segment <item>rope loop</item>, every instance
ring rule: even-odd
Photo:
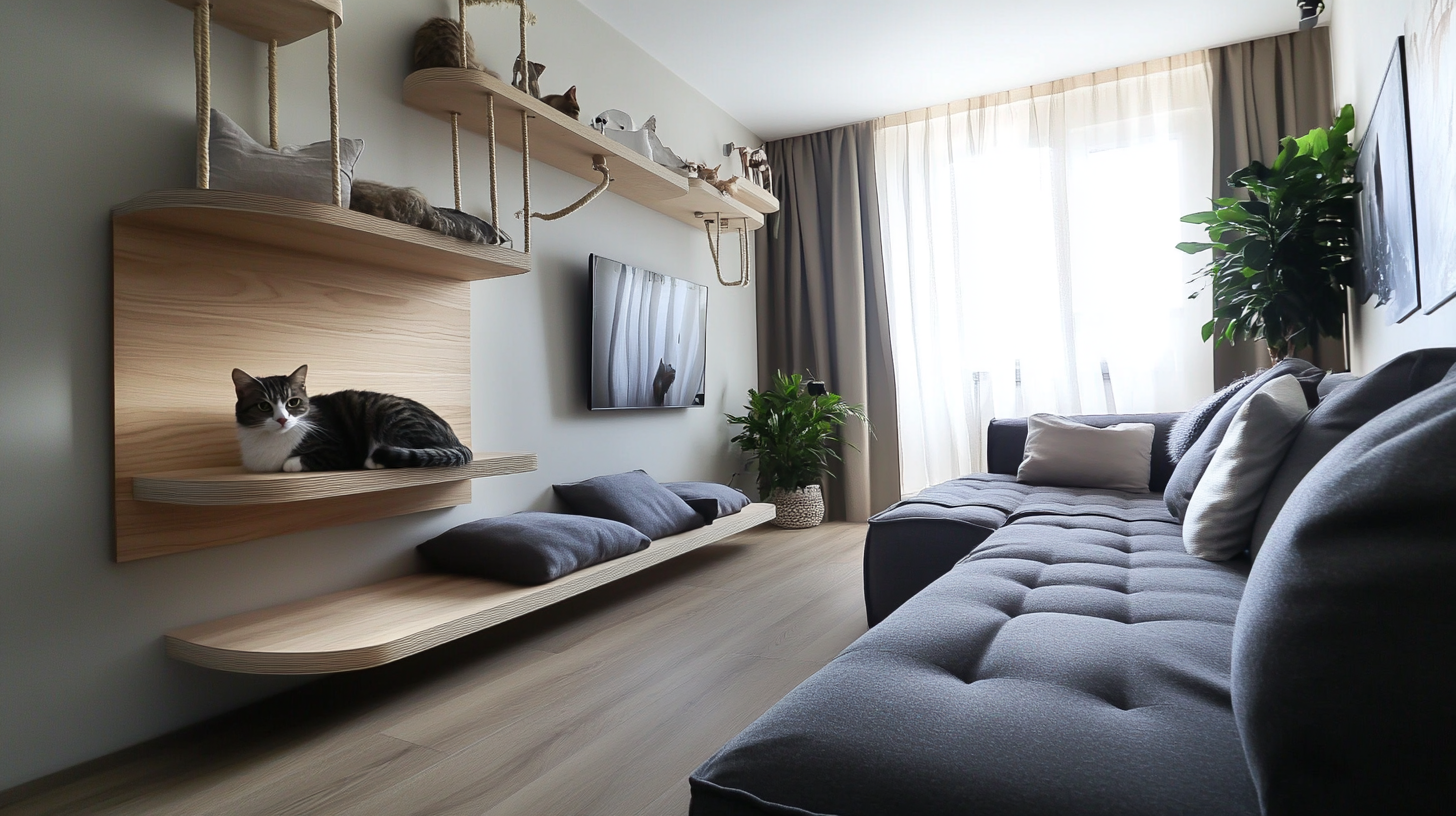
[[[554,221],[569,215],[581,209],[608,189],[611,179],[604,155],[594,155],[593,160],[593,169],[602,175],[602,181],[594,188],[577,201],[562,209],[551,213],[531,213],[531,217],[540,219],[544,221]]]

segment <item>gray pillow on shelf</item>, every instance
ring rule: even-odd
[[[629,472],[597,477],[580,482],[553,485],[553,490],[575,513],[609,519],[631,526],[654,540],[704,526],[703,517],[683,500],[654,480],[641,469]]]
[[[741,492],[731,487],[717,483],[688,481],[663,483],[664,487],[679,497],[701,515],[706,523],[710,524],[718,518],[734,514],[740,511],[750,503],[749,498]]]
[[[255,141],[236,123],[216,109],[212,109],[209,144],[210,166],[210,188],[215,189],[254,193],[326,204],[333,204],[332,146],[326,141],[301,146],[285,145],[276,151]],[[340,154],[341,206],[348,208],[354,166],[364,147],[363,140],[340,138]]]
[[[481,519],[458,526],[418,546],[417,550],[430,564],[440,570],[527,585],[543,584],[590,566],[637,552],[650,545],[649,539],[633,527],[606,519],[555,513],[525,512],[503,517]]]
[[[1260,387],[1281,376],[1292,375],[1298,379],[1305,393],[1308,405],[1312,407],[1318,402],[1317,387],[1325,372],[1307,361],[1289,357],[1253,378],[1231,397],[1214,415],[1196,441],[1181,457],[1164,491],[1164,498],[1170,513],[1176,518],[1183,519],[1194,491],[1222,441],[1224,435],[1238,410]]]

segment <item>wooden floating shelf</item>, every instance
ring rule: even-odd
[[[476,578],[431,573],[407,576],[366,587],[243,614],[170,632],[165,637],[167,653],[176,659],[219,670],[263,674],[316,674],[357,670],[383,665],[521,616],[774,519],[774,505],[755,503],[706,527],[657,540],[642,551],[573,573],[543,586],[522,586]]]
[[[477,244],[331,205],[256,194],[221,190],[181,189],[149,192],[113,208],[113,223],[220,236],[348,263],[362,264],[460,281],[474,281],[522,274],[531,268],[530,255],[494,245]]]
[[[264,44],[275,39],[281,47],[327,29],[331,14],[342,20],[342,0],[210,0],[212,6],[211,19],[215,23]],[[174,4],[192,10],[198,5],[197,0],[169,0]]]
[[[734,197],[740,202],[759,213],[766,214],[776,212],[780,209],[780,202],[776,197],[758,185],[741,177],[736,185]]]
[[[605,155],[612,179],[609,191],[640,203],[678,198],[688,193],[688,180],[483,71],[454,68],[432,68],[414,72],[404,80],[404,103],[449,123],[452,111],[460,114],[459,126],[481,135],[488,135],[486,96],[494,96],[497,141],[520,152],[522,146],[519,114],[524,111],[530,118],[530,157],[594,183],[600,183],[600,174],[592,168],[594,155]]]
[[[704,221],[717,217],[723,219],[725,230],[745,228],[750,231],[761,228],[764,224],[763,215],[738,200],[724,195],[705,181],[698,179],[689,179],[689,190],[687,195],[675,199],[640,202],[646,206],[689,225],[700,228]]]
[[[132,497],[139,501],[198,506],[227,506],[288,503],[468,480],[476,478],[534,471],[537,467],[537,456],[530,453],[478,453],[470,464],[458,467],[411,468],[290,473],[252,473],[237,467],[206,468],[137,475],[132,480]]]

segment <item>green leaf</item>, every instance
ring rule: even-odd
[[[1215,330],[1215,320],[1211,320],[1202,325],[1202,338],[1203,342],[1207,342],[1212,337]]]
[[[1212,243],[1198,242],[1181,242],[1176,245],[1176,248],[1188,254],[1197,254],[1212,249],[1220,247],[1221,245]]]
[[[1219,223],[1219,218],[1217,212],[1211,211],[1190,214],[1184,216],[1179,220],[1185,223],[1206,224],[1214,224]]]

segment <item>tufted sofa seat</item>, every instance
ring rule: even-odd
[[[1257,814],[1258,803],[1230,705],[1230,657],[1235,617],[1248,571],[1247,560],[1214,564],[1185,554],[1177,522],[1137,498],[1039,494],[1029,489],[1007,518],[974,552],[804,683],[707,762],[693,777],[693,814],[1006,814]]]

